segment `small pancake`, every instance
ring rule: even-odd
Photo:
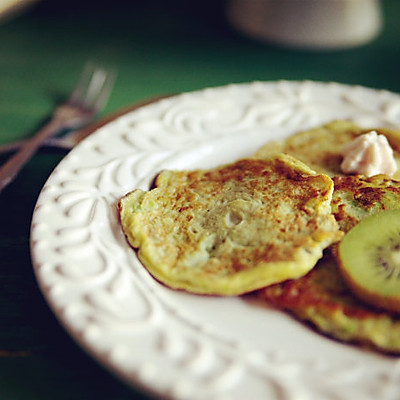
[[[261,297],[278,307],[287,310],[299,319],[312,323],[320,332],[339,340],[365,344],[389,353],[400,353],[400,317],[385,311],[376,310],[358,300],[346,285],[342,278],[336,260],[338,243],[334,243],[325,253],[323,258],[311,272],[304,277],[268,287],[258,292],[257,296]],[[332,211],[341,229],[345,233],[364,218],[383,210],[400,209],[400,182],[391,179],[383,175],[377,175],[370,178],[359,176],[339,176],[333,178],[335,188],[332,200]]]
[[[324,249],[342,237],[331,211],[330,203],[334,184],[328,176],[316,173],[299,161],[287,155],[278,155],[264,160],[248,159],[240,160],[235,163],[207,170],[181,171],[163,171],[156,179],[155,188],[149,191],[135,190],[121,199],[119,203],[121,225],[130,245],[138,250],[138,257],[153,276],[170,287],[203,294],[226,295],[239,295],[275,283],[302,276],[315,266]]]
[[[335,260],[328,255],[318,262],[316,267],[301,279],[289,281],[282,284],[273,285],[257,292],[258,296],[279,308],[287,310],[297,318],[303,321],[310,323],[320,332],[341,341],[364,345],[387,353],[400,354],[400,316],[373,308],[356,299],[349,290],[338,272]]]
[[[340,165],[342,161],[341,150],[344,144],[348,143],[360,135],[371,131],[373,129],[364,129],[349,121],[338,120],[315,128],[310,130],[300,132],[280,141],[271,141],[262,146],[253,156],[257,158],[264,158],[276,153],[286,153],[300,160],[314,170],[332,177],[338,175],[342,175]],[[372,128],[379,134],[383,134],[387,139],[394,152],[394,157],[398,167],[397,171],[393,176],[394,179],[400,179],[400,131],[378,128]]]

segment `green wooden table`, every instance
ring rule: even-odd
[[[50,113],[56,101],[72,87],[85,61],[91,59],[118,67],[118,77],[115,88],[103,116],[139,101],[161,95],[253,80],[306,79],[357,84],[400,92],[400,2],[396,0],[383,0],[384,28],[379,37],[367,45],[353,49],[329,52],[300,51],[275,47],[246,38],[231,28],[224,17],[224,1],[132,0],[103,2],[79,0],[50,0],[41,2],[17,17],[0,23],[0,144],[30,136]],[[42,150],[36,155],[19,176],[0,196],[0,240],[1,254],[0,281],[0,399],[142,399],[144,395],[125,386],[84,353],[67,335],[51,313],[36,284],[29,253],[29,235],[31,215],[40,189],[65,152],[53,150]]]

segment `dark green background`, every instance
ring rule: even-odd
[[[298,80],[307,79],[357,84],[400,92],[400,2],[396,0],[382,0],[385,22],[381,35],[368,45],[343,51],[321,52],[293,50],[276,47],[244,37],[231,28],[224,19],[224,1],[111,0],[107,3],[99,1],[54,0],[41,2],[20,16],[0,24],[0,143],[30,136],[51,111],[56,101],[72,87],[85,61],[90,59],[118,67],[118,80],[103,116],[137,101],[163,95],[240,82],[283,79]],[[0,285],[0,399],[122,399],[141,398],[139,394],[126,387],[84,354],[64,332],[49,310],[38,289],[33,275],[29,252],[29,237],[30,221],[36,199],[45,180],[65,153],[58,151],[41,150],[20,175],[0,196],[0,244],[1,248]]]

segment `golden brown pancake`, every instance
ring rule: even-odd
[[[139,259],[153,276],[170,287],[196,293],[222,295],[239,295],[278,282],[303,276],[316,264],[324,249],[341,237],[337,224],[331,212],[330,203],[334,184],[328,176],[316,173],[297,160],[287,155],[278,155],[263,160],[249,159],[240,160],[234,163],[207,170],[181,171],[163,171],[156,179],[155,188],[149,191],[136,190],[122,198],[119,204],[121,224],[130,245],[138,250]]]
[[[278,307],[288,311],[298,318],[311,323],[323,333],[333,338],[340,340],[365,344],[386,352],[395,353],[400,353],[400,317],[392,313],[376,309],[359,301],[346,285],[341,277],[336,259],[337,255],[337,242],[325,253],[323,258],[311,272],[304,277],[268,287],[256,294]],[[391,179],[383,175],[379,175],[369,178],[361,176],[339,176],[333,178],[335,188],[332,200],[332,211],[342,231],[346,233],[359,222],[366,217],[384,210],[395,209],[400,209],[400,182]]]
[[[339,340],[364,345],[389,353],[400,353],[400,316],[376,309],[357,300],[349,290],[338,272],[335,260],[328,255],[323,258],[312,271],[302,278],[271,286],[261,290],[256,295],[281,309],[285,309],[300,320],[310,323],[322,333]]]
[[[344,144],[348,143],[360,135],[371,131],[373,129],[365,129],[361,128],[352,122],[339,120],[306,131],[302,131],[287,138],[279,141],[271,141],[262,146],[253,156],[257,158],[264,158],[276,153],[286,153],[298,159],[306,164],[315,171],[326,174],[332,177],[338,175],[343,175],[340,166],[342,161],[341,150]],[[380,128],[372,128],[379,134],[383,134],[388,140],[393,150],[398,169],[392,178],[400,180],[400,131]]]

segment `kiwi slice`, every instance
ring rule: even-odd
[[[344,237],[339,246],[339,267],[344,279],[354,294],[362,300],[374,306],[396,312],[400,312],[400,210],[389,210],[377,213],[364,219],[349,231]]]

